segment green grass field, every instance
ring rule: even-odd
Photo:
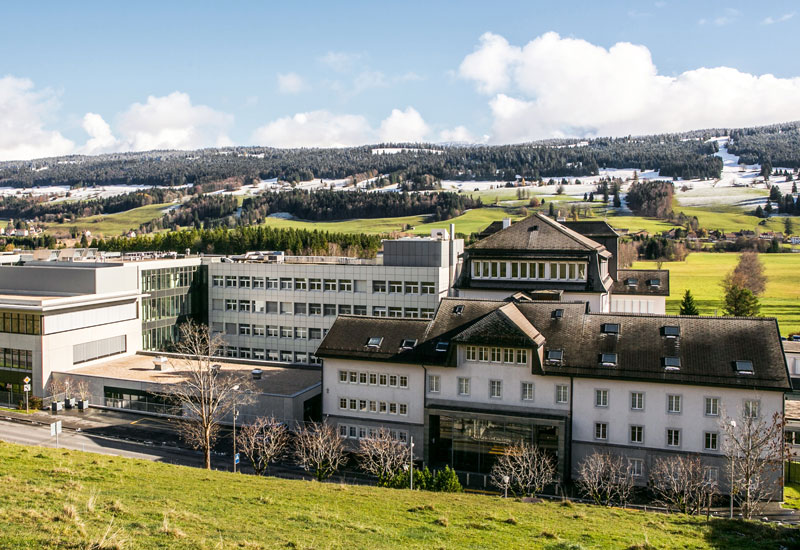
[[[262,478],[69,451],[0,443],[0,548],[16,549],[267,549],[424,549],[523,548],[553,550],[610,549],[772,549],[798,547],[800,536],[798,529],[768,524],[717,519],[707,522],[701,518],[556,503],[529,504],[497,497],[469,494],[442,494]]]
[[[165,209],[169,207],[170,203],[146,205],[145,206],[114,214],[91,216],[79,219],[71,223],[57,224],[47,224],[47,232],[56,235],[68,234],[71,228],[76,227],[80,230],[90,230],[93,235],[101,235],[108,237],[121,235],[131,229],[138,231],[140,225],[162,216]]]
[[[701,314],[706,315],[722,314],[722,291],[720,284],[723,277],[735,267],[738,260],[738,254],[728,253],[703,253],[690,253],[685,262],[665,262],[661,268],[670,270],[670,295],[666,303],[667,313],[678,313],[680,301],[686,289],[690,289],[694,296]],[[800,254],[760,254],[760,258],[765,268],[765,273],[768,279],[765,293],[760,299],[762,316],[777,317],[782,335],[800,330]],[[656,262],[636,262],[633,267],[640,269],[656,268]]]

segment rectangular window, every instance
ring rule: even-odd
[[[350,371],[349,374],[349,383],[354,384],[358,383],[358,373],[355,371]]]
[[[307,304],[302,302],[295,302],[294,305],[294,314],[297,315],[305,315],[307,312]]]
[[[419,309],[417,308],[410,308],[406,307],[408,308],[404,308],[405,317],[408,318],[419,318]]]
[[[367,401],[365,400],[359,400],[359,410],[363,412],[366,412],[367,410]]]
[[[289,278],[280,278],[280,290],[292,290],[293,288],[293,279]]]
[[[278,326],[268,325],[267,328],[267,336],[270,337],[278,337],[279,333],[279,331]]]
[[[718,434],[715,432],[704,432],[704,449],[707,450],[714,451],[718,450]]]
[[[366,316],[367,314],[367,306],[365,305],[355,305],[353,308],[353,314],[359,316]]]
[[[599,389],[595,391],[595,407],[608,407],[608,390]]]
[[[470,379],[466,378],[458,377],[458,394],[462,396],[470,396]]]
[[[280,308],[279,306],[280,314],[292,314],[293,312],[293,304],[290,302],[280,302]]]
[[[404,285],[404,292],[407,294],[419,294],[419,282],[411,281],[407,281]]]
[[[379,413],[386,413],[387,411],[387,403],[382,401],[380,402],[379,403]]]
[[[339,373],[339,382],[342,383],[347,383],[348,379],[348,371],[344,370],[340,370]]]
[[[339,291],[348,292],[352,292],[353,288],[353,284],[352,280],[347,280],[342,279],[338,280],[338,289]]]
[[[228,311],[236,311],[237,309],[237,300],[227,299],[225,301],[225,310]]]
[[[421,294],[435,294],[435,286],[433,282],[422,282],[421,285]]]
[[[389,414],[397,414],[397,403],[393,402],[390,402],[389,405]]]
[[[644,464],[642,459],[629,459],[630,474],[634,477],[642,477],[643,475]]]
[[[268,278],[266,282],[267,289],[276,290],[279,288],[279,282],[277,278]]]
[[[594,437],[598,440],[607,440],[607,423],[597,422],[599,423],[595,423],[595,432]]]
[[[322,338],[321,329],[319,328],[309,328],[308,331],[308,338],[314,340],[318,340]]]
[[[397,375],[390,375],[389,378],[389,386],[392,387],[397,387],[398,378]]]
[[[368,373],[364,372],[360,372],[362,373],[359,373],[359,383],[362,384],[367,384],[368,380]]]
[[[398,406],[398,410],[399,414],[404,416],[407,415],[407,404],[403,403],[399,403]]]
[[[348,408],[348,400],[345,398],[340,398],[339,401],[339,408],[345,410]]]
[[[389,292],[392,293],[402,293],[403,291],[403,283],[400,281],[389,281]]]
[[[498,399],[502,398],[502,381],[498,380],[490,380],[489,385],[489,397],[492,398],[498,398]]]
[[[644,409],[644,393],[640,392],[631,392],[630,397],[631,395],[631,402],[630,406],[631,410],[635,410],[639,411]]]
[[[667,429],[667,446],[679,447],[681,443],[681,429],[675,429],[669,428],[671,429]]]
[[[251,286],[251,281],[250,277],[248,277],[240,276],[238,280],[238,284],[240,288],[250,288]]]
[[[356,426],[349,426],[349,437],[355,439],[358,437],[358,427]]]
[[[502,354],[501,352],[502,348],[496,348],[492,347],[490,351],[491,351],[490,356],[492,362],[501,362],[502,360]]]
[[[354,399],[350,399],[349,402],[349,409],[352,410],[357,410],[357,400]]]
[[[760,402],[756,400],[745,400],[743,408],[743,416],[746,418],[757,418],[759,415]]]
[[[404,375],[402,375],[398,377],[399,387],[402,388],[408,388],[408,377]]]
[[[269,314],[277,314],[278,312],[278,302],[274,301],[267,301],[265,304],[266,313]]]
[[[224,285],[224,280],[223,276],[214,275],[213,277],[212,275],[212,286],[217,287],[223,287]]]
[[[466,346],[466,360],[471,361],[475,361],[477,357],[477,348],[474,346]]]
[[[643,426],[632,425],[630,428],[630,443],[636,443],[640,444],[644,442],[643,434],[644,430]]]
[[[225,286],[231,288],[235,288],[237,285],[237,277],[233,276],[226,276],[225,279]]]
[[[517,349],[516,352],[516,360],[517,364],[527,364],[527,349]]]
[[[420,318],[425,319],[432,319],[434,315],[434,309],[432,308],[421,308],[420,311]]]
[[[387,289],[386,281],[373,281],[372,286],[372,288],[373,292],[378,293],[385,293]]]
[[[392,306],[388,307],[388,317],[397,318],[401,318],[402,316],[402,307],[396,306]]]
[[[250,312],[252,309],[252,302],[248,300],[239,300],[239,311],[246,312]]]
[[[676,414],[681,412],[681,395],[668,395],[667,398],[668,403],[667,404],[667,412],[669,413]]]
[[[264,289],[265,287],[265,279],[260,277],[253,277],[252,280],[252,285],[254,289]]]
[[[322,304],[316,303],[309,303],[308,306],[308,314],[311,315],[322,315]]]
[[[503,348],[504,358],[504,362],[507,363],[513,363],[514,361],[514,350],[511,348]]]
[[[488,360],[488,348],[484,347],[478,347],[478,361],[483,362],[487,362]]]
[[[377,413],[377,401],[375,401],[371,400],[370,402],[369,400],[369,412],[375,413],[376,411]]]
[[[428,375],[428,393],[440,393],[440,375]]]
[[[341,315],[349,315],[352,313],[352,309],[351,305],[347,304],[339,304],[338,307],[338,314]]]
[[[323,315],[326,316],[335,316],[336,314],[336,305],[334,304],[323,304]]]
[[[531,382],[521,382],[521,399],[524,401],[534,401],[534,384]]]
[[[337,287],[337,281],[334,279],[324,279],[324,291],[336,291]]]
[[[719,398],[713,397],[705,397],[705,403],[704,412],[706,416],[719,416]]]
[[[569,387],[566,385],[556,385],[556,402],[561,404],[568,403],[569,399]]]
[[[297,339],[306,339],[307,337],[307,328],[305,327],[295,327],[294,330],[294,337]]]
[[[377,385],[377,380],[378,378],[376,373],[369,373],[369,385]]]
[[[249,348],[240,348],[239,352],[239,356],[240,358],[249,359],[251,358],[251,349]]]
[[[293,330],[291,326],[281,326],[280,329],[280,337],[283,338],[292,338],[293,334]]]
[[[385,374],[380,374],[379,377],[379,385],[382,386],[386,386],[387,384],[387,375]]]
[[[318,291],[322,290],[322,283],[321,279],[315,278],[311,278],[307,281],[309,281],[309,290],[314,291]]]
[[[308,289],[307,280],[304,278],[295,278],[294,281],[294,286],[296,290],[306,290]]]
[[[251,335],[251,325],[247,324],[239,324],[239,335],[243,335],[247,336]]]
[[[372,316],[377,317],[386,317],[387,315],[387,308],[384,306],[373,306],[372,311]]]

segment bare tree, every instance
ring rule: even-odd
[[[192,447],[204,451],[204,468],[211,469],[211,450],[218,436],[221,423],[232,410],[236,398],[239,405],[249,399],[246,389],[245,377],[229,372],[224,372],[214,367],[215,355],[222,342],[218,335],[212,335],[207,326],[190,321],[179,326],[180,338],[176,345],[176,349],[182,356],[176,369],[176,375],[182,375],[185,379],[175,384],[165,384],[162,389],[164,393],[179,403],[182,409],[184,419],[178,423],[181,436]]]
[[[749,250],[742,253],[736,267],[729,275],[730,280],[727,284],[749,289],[754,295],[759,296],[765,291],[767,279],[764,273],[764,269],[758,254],[755,250]]]
[[[633,471],[627,460],[621,456],[595,452],[588,456],[579,464],[577,484],[585,495],[599,505],[610,505],[615,501],[624,506],[627,502],[633,490],[634,484]]]
[[[410,459],[409,448],[391,435],[390,431],[384,428],[380,428],[375,437],[361,438],[358,451],[360,466],[362,470],[377,477],[380,486],[389,486],[394,478],[403,470],[403,466],[408,464]]]
[[[82,380],[77,382],[74,386],[74,391],[82,401],[88,401],[91,396],[90,387],[88,383],[84,380]]]
[[[699,514],[704,508],[708,513],[713,498],[717,491],[717,482],[710,477],[698,456],[677,455],[666,458],[659,458],[655,460],[650,470],[650,488],[654,493],[657,501],[668,509],[688,514]]]
[[[343,443],[333,426],[326,423],[319,423],[311,422],[298,429],[295,438],[295,456],[298,463],[305,470],[311,472],[318,481],[323,481],[331,476],[345,463],[346,459]]]
[[[632,242],[621,242],[618,247],[618,268],[630,268],[638,258],[638,247]]]
[[[65,399],[69,390],[69,383],[68,379],[57,379],[51,375],[51,380],[47,385],[46,390],[50,397],[53,402],[58,401],[58,395],[63,393]]]
[[[785,449],[783,434],[785,423],[783,415],[777,411],[769,418],[760,417],[759,411],[752,409],[758,405],[751,405],[745,408],[735,421],[723,413],[719,421],[720,430],[724,435],[722,439],[722,450],[729,462],[729,477],[731,494],[739,506],[743,517],[749,519],[758,514],[775,496],[776,484],[779,484],[782,473]]]
[[[237,436],[237,445],[250,461],[256,474],[261,475],[268,469],[270,464],[278,461],[287,451],[289,440],[289,434],[287,426],[273,417],[259,417],[249,424],[242,426]]]
[[[552,459],[547,453],[541,450],[536,446],[524,442],[507,447],[504,452],[496,461],[491,471],[491,481],[497,487],[504,490],[510,487],[514,493],[522,495],[529,495],[542,492],[547,485],[555,480],[556,469]]]

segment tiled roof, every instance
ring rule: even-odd
[[[669,270],[650,270],[618,269],[617,278],[611,290],[612,294],[670,296],[669,275]],[[635,280],[635,285],[628,285],[629,280]],[[651,284],[653,280],[658,280],[658,286]]]
[[[794,341],[788,340],[782,342],[783,346],[785,352],[790,353],[800,353],[800,341]]]
[[[776,321],[770,318],[693,317],[635,314],[608,314],[586,313],[585,303],[541,302],[509,302],[444,298],[413,354],[397,359],[396,347],[405,334],[418,333],[424,321],[393,319],[373,319],[343,316],[338,319],[317,352],[319,357],[340,356],[456,366],[453,345],[444,353],[435,349],[438,343],[472,341],[485,345],[504,345],[506,340],[518,346],[524,341],[544,344],[545,350],[563,349],[563,361],[559,364],[545,364],[541,373],[568,376],[782,390],[789,389],[790,385]],[[384,336],[384,345],[378,353],[363,350],[367,335]],[[754,374],[739,374],[734,367],[734,361],[752,361]],[[616,353],[617,366],[601,366],[599,358],[602,353]],[[680,370],[664,370],[664,357],[680,358]],[[681,335],[671,339],[662,333],[664,326],[677,326]],[[616,335],[604,333],[601,326],[608,323],[618,324],[619,331]]]
[[[401,349],[404,340],[416,340],[418,344],[424,341],[424,334],[429,325],[427,320],[391,318],[374,318],[359,316],[340,315],[319,346],[318,352],[328,357],[342,355],[353,358],[395,362],[415,362],[418,351],[417,346],[411,349]],[[382,338],[379,346],[367,346],[368,342],[373,337]]]
[[[569,221],[561,222],[564,226],[585,236],[592,237],[592,236],[601,237],[618,237],[618,233],[605,221],[591,220],[593,221]]]

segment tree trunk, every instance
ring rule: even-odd
[[[210,470],[211,468],[211,454],[210,437],[207,431],[204,434],[204,465],[205,469]]]

